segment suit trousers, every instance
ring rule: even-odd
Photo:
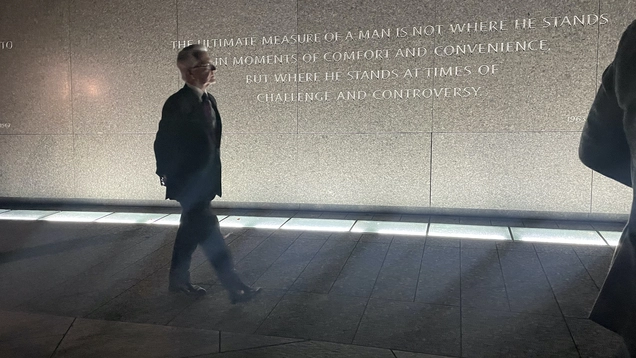
[[[228,248],[221,233],[217,216],[213,213],[209,200],[186,205],[180,202],[182,209],[181,218],[174,245],[170,273],[170,285],[177,285],[190,282],[190,268],[192,255],[199,244],[206,257],[215,270],[222,285],[229,290],[242,289],[244,285],[234,270],[234,265]]]

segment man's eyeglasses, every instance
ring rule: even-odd
[[[192,69],[203,68],[208,71],[216,70],[216,68],[212,63],[208,63],[206,64],[200,65],[192,67]]]

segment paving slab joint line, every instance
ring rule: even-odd
[[[574,336],[567,322],[566,317],[561,307],[561,304],[558,299],[555,292],[551,281],[549,276],[548,276],[540,256],[538,252],[535,252],[536,255],[542,270],[547,280],[554,298],[554,299],[561,314],[561,317],[567,328],[571,339],[579,356],[582,357],[581,353],[578,346],[575,341]],[[578,254],[577,257],[578,259]]]
[[[291,291],[291,289],[298,280],[300,277],[322,249],[326,244],[329,240],[329,238],[327,238],[314,254],[312,257],[303,268],[302,270],[294,280],[289,286],[289,288],[285,291],[287,292]]]
[[[499,264],[499,269],[501,276],[506,296],[507,305],[508,307],[508,311],[512,311],[510,302],[510,298],[508,292],[507,285],[501,262],[501,259],[499,250],[498,249],[496,250],[497,256],[497,261]]]
[[[356,336],[367,309],[370,301],[373,295],[373,290],[375,287],[378,278],[386,261],[386,259],[390,250],[391,245],[390,243],[388,247],[383,260],[382,264],[374,281],[374,284],[371,290],[371,292],[367,300],[367,302],[357,325],[353,336],[351,342],[352,345],[355,340],[355,336]]]
[[[599,287],[595,280],[590,271],[581,258],[579,254],[576,250],[573,250],[574,253],[577,258],[588,275],[588,277],[592,282],[596,288],[600,291],[601,287]]]
[[[280,346],[292,344],[307,342],[311,341],[310,339],[294,338],[286,337],[268,336],[266,337],[284,338],[293,339],[297,339],[296,341],[279,343],[271,344],[255,347],[244,348],[238,349],[228,350],[222,351],[224,350],[219,349],[219,353],[237,352],[242,351],[246,351],[248,350],[264,348]],[[221,336],[221,331],[219,331],[219,332]]]
[[[256,334],[261,327],[266,321],[272,313],[278,306],[282,300],[286,295],[289,291],[288,289],[284,294],[280,296],[280,297],[276,303],[273,307],[269,312],[265,318],[261,321],[257,327],[253,332],[253,334]]]
[[[299,238],[301,236],[298,236],[290,242],[288,246],[273,260],[272,261],[252,283],[252,285],[255,285],[258,280],[263,277],[263,276],[274,264],[278,259],[280,259]],[[269,239],[273,234],[272,232],[263,242],[256,247],[258,247],[259,246]],[[286,293],[289,290],[285,290]]]
[[[91,319],[89,316],[108,304],[131,290],[131,289],[144,280],[153,275],[164,267],[166,267],[170,265],[170,263],[166,263],[158,268],[158,269],[138,280],[135,283],[107,301],[97,307],[85,315],[84,314],[84,318]]]
[[[53,351],[50,357],[51,358],[55,355],[61,344],[72,327],[77,319],[77,317],[74,317],[73,321],[72,321],[67,330],[62,337]]]
[[[350,252],[349,255],[343,264],[338,273],[338,274],[333,282],[332,282],[330,287],[328,291],[327,290],[327,295],[330,294],[333,287],[337,281],[341,274],[344,269],[344,268],[349,261],[354,252],[361,241],[359,240],[357,240],[355,245]]]
[[[251,347],[247,348],[231,350],[222,351],[219,344],[219,352],[201,354],[189,356],[182,356],[179,358],[189,358],[208,357],[212,354],[216,354],[246,351],[258,349],[265,348],[280,346],[305,342],[311,341],[308,339],[301,339],[291,342],[287,342],[274,344],[255,347]],[[221,335],[221,331],[219,331],[219,338]],[[276,337],[274,336],[268,336],[271,337]]]

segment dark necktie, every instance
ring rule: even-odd
[[[213,115],[212,105],[207,93],[202,94],[202,100],[204,112],[207,121],[214,129],[216,126],[216,119],[214,113]]]

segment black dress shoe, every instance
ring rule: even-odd
[[[206,290],[203,288],[199,286],[190,284],[191,283],[184,283],[186,284],[174,285],[169,285],[169,292],[176,293],[184,293],[188,295],[195,296],[202,296],[206,294]]]
[[[245,288],[238,290],[232,291],[231,290],[229,294],[231,303],[233,304],[241,302],[246,302],[250,300],[259,293],[260,293],[261,289],[260,287],[252,288],[245,286]]]

